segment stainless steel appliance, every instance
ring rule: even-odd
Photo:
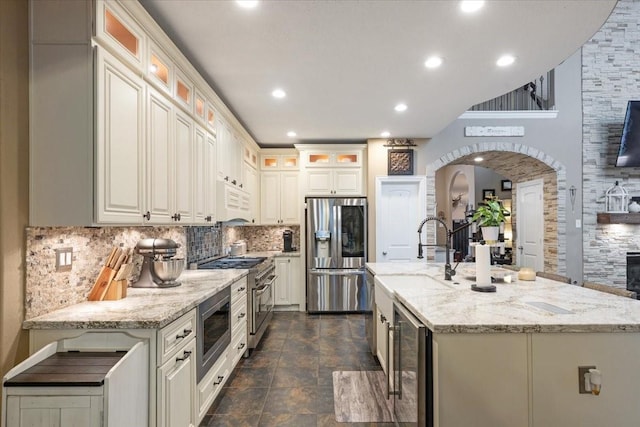
[[[225,257],[199,264],[198,269],[248,269],[248,297],[247,304],[250,315],[248,319],[249,335],[248,349],[254,349],[264,333],[273,315],[274,299],[274,284],[276,279],[274,263],[272,259],[263,257]]]
[[[371,353],[375,356],[377,353],[376,337],[377,335],[377,325],[374,316],[375,316],[374,301],[373,303],[374,295],[374,274],[370,270],[366,269],[365,278],[370,297],[372,300],[371,308],[371,312],[365,316],[365,332]]]
[[[196,333],[197,339],[197,381],[199,382],[213,366],[219,357],[230,343],[231,337],[231,330],[230,287],[227,287],[201,303],[197,306],[197,329]],[[184,336],[188,335],[186,330]]]
[[[392,383],[394,399],[394,410],[395,420],[398,425],[407,426],[433,427],[433,359],[432,336],[431,331],[401,304],[394,302],[393,327],[393,379]]]
[[[143,263],[139,279],[131,286],[138,288],[161,288],[178,286],[181,284],[177,280],[185,266],[185,260],[182,258],[175,258],[176,252],[180,245],[174,241],[169,239],[158,239],[150,238],[141,240],[136,244],[135,252],[143,256]]]
[[[367,198],[310,198],[306,198],[306,243],[307,257],[306,261],[307,273],[306,287],[307,291],[307,312],[366,312],[371,310],[372,293],[367,288],[364,269],[367,256]]]

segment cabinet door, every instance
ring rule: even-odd
[[[334,176],[333,181],[334,183],[333,194],[338,195],[362,195],[362,173],[361,169],[357,169],[335,169],[333,172]]]
[[[97,177],[96,199],[97,223],[142,223],[143,204],[144,166],[144,82],[127,68],[101,49],[98,49],[97,116],[97,148],[96,153]]]
[[[277,278],[275,284],[275,294],[274,301],[275,305],[290,305],[291,303],[290,293],[291,289],[291,261],[289,257],[280,257],[275,259],[275,271]]]
[[[280,172],[263,172],[261,178],[261,224],[279,224],[281,219],[280,214]]]
[[[206,150],[206,135],[204,130],[200,126],[196,126],[194,144],[194,182],[194,200],[193,205],[194,223],[201,224],[206,223],[205,218],[207,216],[206,211],[206,190],[205,192],[206,179],[207,159],[205,154]]]
[[[332,171],[329,169],[313,169],[306,171],[306,181],[307,179],[306,192],[307,195],[333,195],[332,176]]]
[[[208,223],[216,222],[216,184],[217,180],[216,169],[216,140],[214,136],[208,133],[206,140],[205,151],[206,163],[207,167],[206,174],[206,184],[204,190],[206,194],[206,219]]]
[[[243,182],[245,191],[249,192],[250,202],[249,210],[250,214],[247,219],[254,224],[259,222],[259,218],[260,190],[258,182],[258,175],[257,170],[245,163],[244,172],[244,177]]]
[[[193,403],[196,390],[195,339],[192,339],[185,347],[158,369],[157,422],[158,427],[187,427],[195,425],[195,411]]]
[[[149,214],[146,223],[167,223],[171,222],[173,199],[173,158],[172,153],[173,147],[171,126],[172,122],[172,109],[170,103],[165,98],[153,89],[148,89],[148,95],[147,110],[148,114],[147,137],[147,178],[146,185],[147,193],[146,210]]]
[[[300,217],[299,212],[300,208],[299,203],[298,172],[282,172],[280,182],[281,186],[280,195],[280,217],[283,224],[296,224],[300,222],[299,219]]]
[[[220,116],[216,119],[217,125],[217,171],[219,179],[230,181],[230,163],[230,154],[231,134],[231,130],[226,122]]]
[[[103,425],[102,414],[102,396],[62,396],[8,396],[6,412],[6,425],[13,427],[59,427],[63,426],[76,427],[98,427]]]
[[[191,222],[193,218],[192,211],[192,178],[193,174],[192,159],[193,139],[192,120],[176,109],[175,132],[175,198],[174,221],[187,222]]]
[[[241,185],[243,176],[242,175],[242,171],[243,155],[242,151],[244,146],[243,142],[239,135],[234,131],[232,133],[232,139],[230,149],[230,175],[232,182],[235,181],[234,185]]]

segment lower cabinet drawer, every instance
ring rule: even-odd
[[[219,393],[227,380],[231,371],[227,358],[230,351],[225,351],[216,362],[213,367],[200,382],[197,387],[198,423],[202,420],[211,404]]]
[[[244,353],[246,352],[248,343],[247,336],[246,325],[246,321],[243,328],[240,324],[239,327],[239,331],[233,334],[231,342],[229,349],[230,369],[232,370],[236,365]]]
[[[160,366],[167,362],[179,350],[191,339],[195,337],[196,333],[196,310],[194,309],[166,326],[158,332],[157,364]]]
[[[248,314],[247,309],[246,298],[245,298],[233,304],[231,308],[231,332],[232,336],[239,330],[240,324],[244,324],[244,328],[246,329],[246,323]]]

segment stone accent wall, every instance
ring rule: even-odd
[[[562,274],[566,274],[566,214],[565,210],[566,200],[566,170],[562,164],[537,148],[527,146],[520,144],[493,142],[483,142],[456,149],[427,166],[427,205],[428,213],[432,212],[435,205],[435,171],[440,168],[449,164],[465,164],[465,158],[473,158],[478,153],[483,153],[483,157],[494,160],[493,166],[483,161],[483,167],[490,167],[500,174],[511,179],[514,185],[514,189],[512,193],[512,226],[515,240],[517,225],[516,198],[515,183],[535,179],[543,179],[544,205],[545,209],[544,264],[544,271]],[[432,243],[434,239],[433,233],[429,227],[427,231],[427,242]]]
[[[145,238],[169,238],[180,244],[177,255],[184,258],[186,253],[186,235],[183,227],[29,227],[26,231],[26,280],[25,319],[29,319],[67,306],[86,301],[87,296],[113,247],[134,248],[139,240]],[[56,249],[73,247],[72,271],[56,272]],[[134,255],[134,259],[138,267],[129,279],[133,281],[137,280],[142,259],[141,255]]]
[[[640,99],[640,2],[631,0],[620,0],[605,25],[582,48],[583,114],[583,216],[584,280],[617,286],[622,288],[626,287],[626,251],[637,251],[640,246],[640,226],[597,224],[596,213],[605,211],[604,193],[617,180],[626,187],[631,196],[640,196],[640,168],[618,168],[614,167],[621,136],[627,101]]]

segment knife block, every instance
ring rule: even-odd
[[[126,297],[128,283],[126,279],[122,280],[112,280],[102,300],[118,300]]]

